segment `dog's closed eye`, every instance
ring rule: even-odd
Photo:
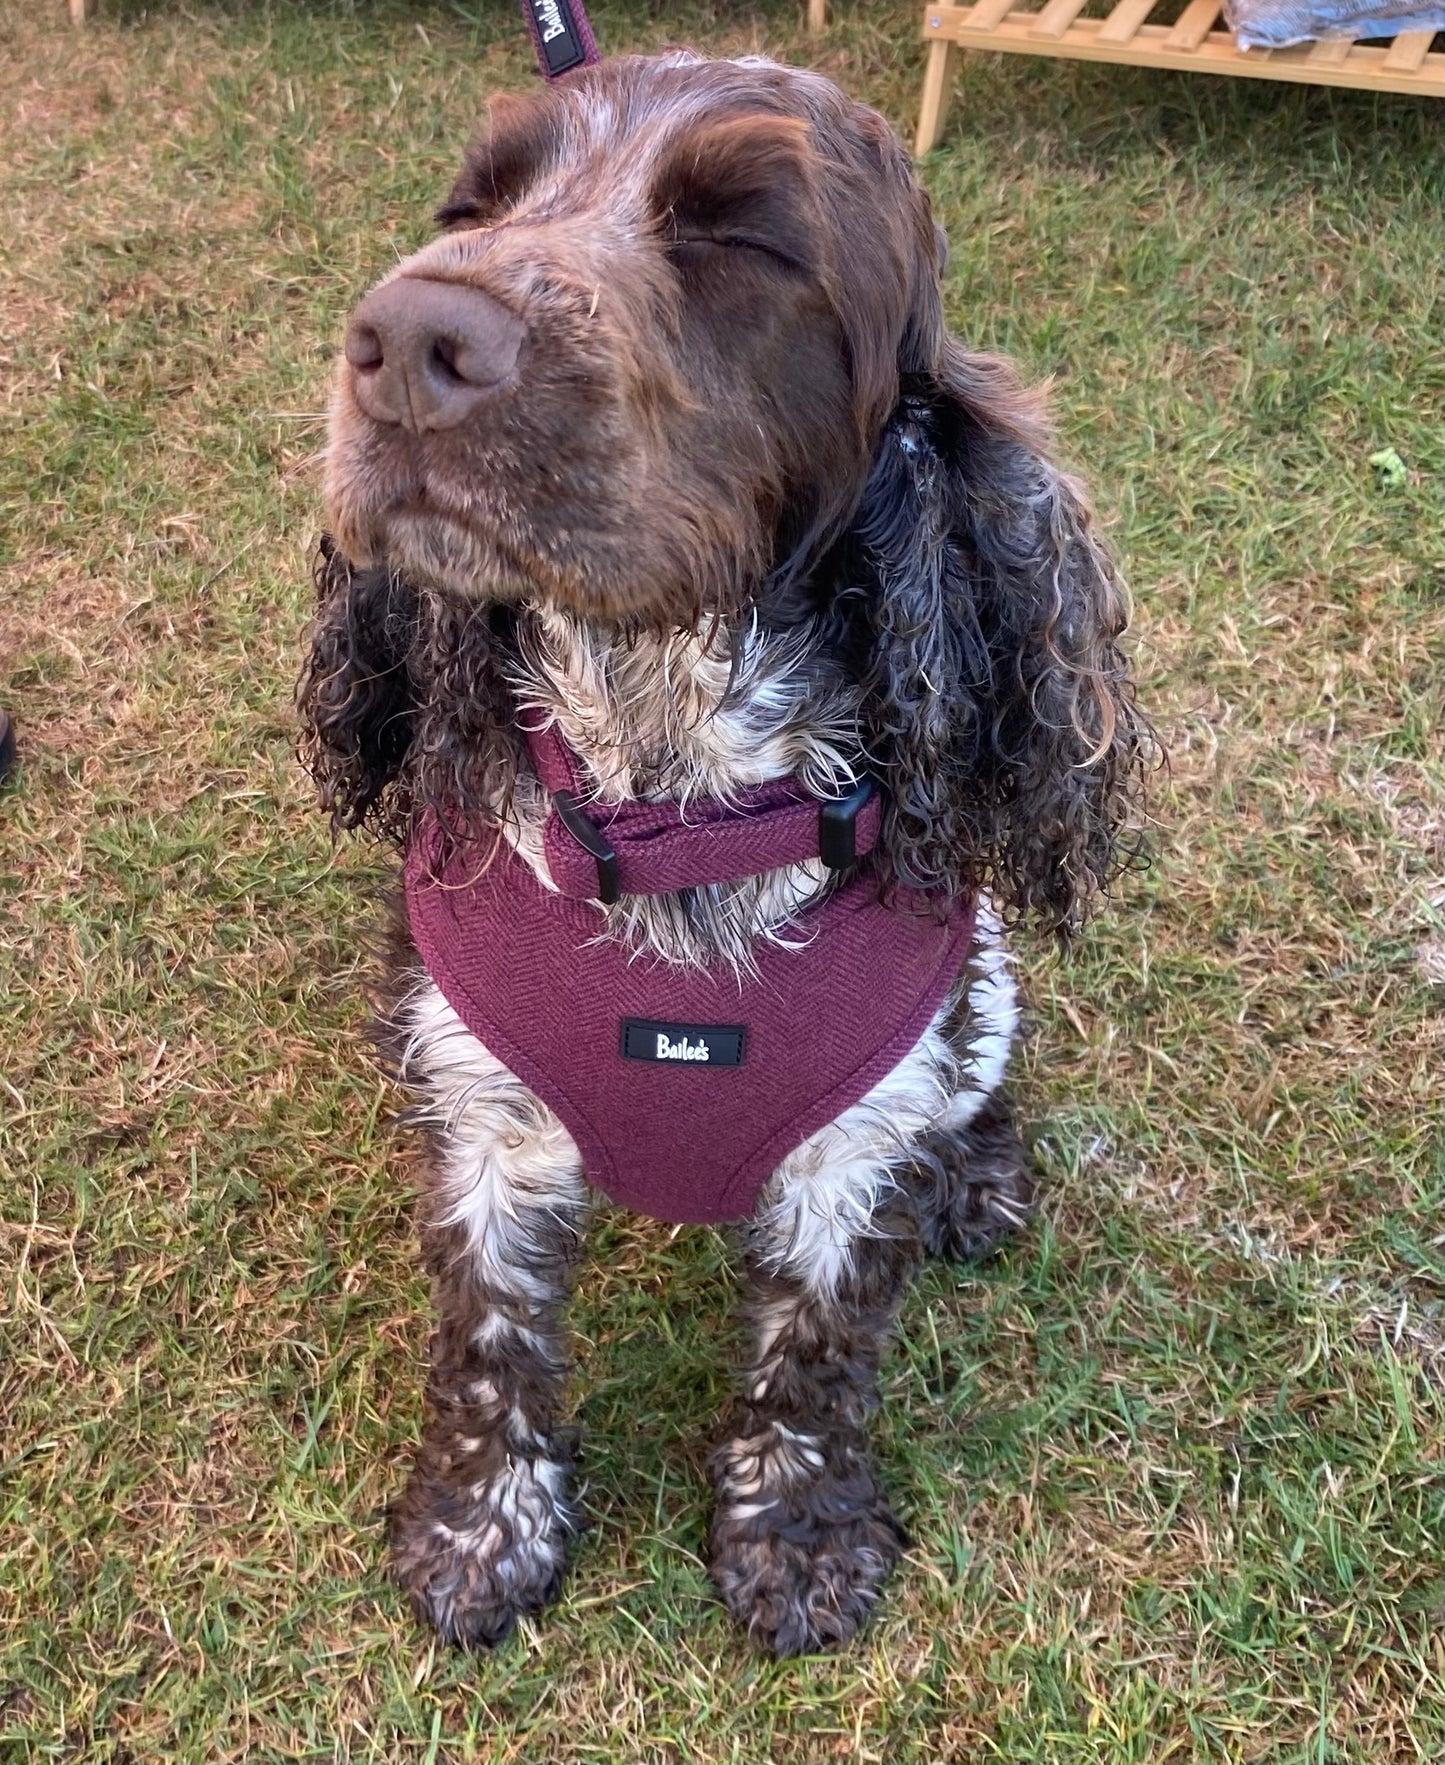
[[[746,250],[808,278],[818,273],[819,244],[807,125],[791,118],[749,115],[700,126],[682,136],[674,145],[654,184],[653,199],[670,256],[681,269],[697,263],[699,253],[712,249]]]
[[[472,147],[447,201],[436,213],[437,224],[455,230],[488,226],[503,218],[556,157],[560,147],[557,111],[533,100],[503,94],[492,101],[487,135]]]

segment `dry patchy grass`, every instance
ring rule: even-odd
[[[4,227],[0,289],[0,689],[22,728],[24,769],[0,799],[0,1288],[6,1347],[0,1366],[0,1749],[8,1758],[1422,1760],[1439,1757],[1442,1320],[1434,1105],[1442,957],[1436,666],[1440,538],[1440,157],[1432,113],[1416,102],[979,57],[965,67],[949,140],[925,170],[954,247],[947,298],[957,329],[1055,376],[1067,448],[1096,481],[1137,594],[1139,661],[1175,756],[1155,868],[1069,958],[1027,953],[1036,1033],[1021,1086],[1049,1183],[1040,1228],[989,1269],[928,1274],[908,1303],[877,1440],[917,1543],[869,1637],[844,1658],[775,1665],[750,1657],[707,1596],[701,1455],[727,1386],[717,1344],[729,1292],[722,1239],[609,1218],[576,1307],[590,1528],[561,1608],[491,1660],[438,1654],[381,1574],[382,1517],[415,1430],[426,1311],[407,1212],[407,1174],[361,1042],[355,949],[378,858],[329,848],[290,760],[288,700],[318,509],[310,466],[340,316],[381,266],[419,237],[484,92],[532,77],[511,11],[466,0],[109,6],[80,38],[50,8],[0,2]],[[612,47],[683,39],[812,59],[908,126],[921,68],[912,6],[842,4],[828,39],[809,44],[792,5],[707,10],[599,0],[593,16]],[[1409,470],[1391,491],[1367,462],[1390,444]]]

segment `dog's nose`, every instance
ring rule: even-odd
[[[516,365],[526,330],[521,319],[483,291],[455,283],[403,276],[370,293],[353,312],[345,340],[345,355],[352,368],[356,399],[365,413],[379,423],[398,424],[417,432],[447,429],[462,423],[507,381]]]

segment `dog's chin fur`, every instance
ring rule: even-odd
[[[327,486],[341,544],[322,545],[316,622],[299,692],[303,752],[336,828],[370,826],[403,844],[422,813],[441,814],[456,839],[506,837],[546,889],[546,795],[517,732],[522,708],[553,718],[599,800],[719,798],[794,773],[823,796],[871,771],[884,787],[877,884],[979,901],[975,944],[957,989],[891,1075],[782,1161],[742,1231],[750,1338],[735,1415],[715,1456],[710,1566],[722,1597],[758,1645],[788,1654],[846,1641],[869,1615],[903,1538],[870,1467],[864,1425],[901,1287],[921,1252],[979,1256],[1028,1216],[1032,1178],[1001,1089],[1019,1014],[1003,926],[1019,914],[1070,929],[1137,853],[1134,810],[1150,742],[1117,647],[1125,606],[1077,485],[1053,465],[1040,405],[1005,362],[963,351],[942,329],[939,252],[925,197],[888,127],[815,74],[673,56],[602,64],[530,99],[502,101],[442,214],[453,233],[416,260],[509,300],[544,339],[492,431],[428,443],[370,429],[339,381]],[[393,1526],[394,1567],[420,1615],[454,1641],[491,1645],[556,1594],[575,1520],[562,1409],[562,1308],[589,1201],[578,1152],[564,1126],[457,1018],[422,967],[400,916],[378,984],[381,1049],[413,1096],[426,1149],[422,1233],[438,1299],[426,1433]],[[604,911],[600,931],[665,964],[748,970],[761,946],[811,936],[806,914],[838,880],[815,861],[716,887],[624,899]],[[436,521],[404,501],[434,470],[449,484]],[[706,228],[749,236],[745,252],[694,260]]]
[[[409,504],[362,514],[333,506],[331,513],[350,517],[333,521],[338,548],[359,565],[382,568],[410,583],[419,593],[451,600],[468,607],[511,606],[556,596],[557,584],[549,580],[543,561],[529,550],[507,544],[480,519],[481,510],[465,520],[438,510],[420,497]]]
[[[532,545],[510,542],[485,525],[486,508],[477,508],[465,520],[419,503],[367,516],[363,524],[348,530],[342,522],[334,523],[339,548],[358,564],[385,569],[423,593],[475,608],[502,607],[568,614],[602,633],[631,642],[641,632],[663,637],[683,628],[714,627],[722,614],[721,604],[703,605],[692,583],[669,583],[660,590],[643,584],[599,582],[585,575],[558,573]],[[754,597],[746,588],[729,598],[747,605]]]
[[[429,510],[402,510],[388,515],[373,551],[395,570],[422,589],[456,598],[471,605],[515,604],[538,592],[537,578],[502,550],[494,537]]]

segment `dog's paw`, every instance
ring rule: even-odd
[[[710,1536],[710,1572],[728,1610],[745,1626],[753,1644],[784,1658],[847,1644],[866,1621],[907,1540],[878,1489],[859,1439],[826,1440],[773,1423],[758,1434],[727,1443],[713,1460],[719,1493]]]
[[[392,1574],[406,1592],[418,1617],[435,1628],[445,1641],[469,1648],[494,1647],[506,1640],[518,1618],[537,1613],[557,1598],[565,1570],[568,1543],[578,1528],[574,1511],[566,1496],[566,1467],[546,1459],[519,1459],[485,1485],[446,1489],[418,1472],[394,1513],[391,1528]]]
[[[928,1253],[956,1261],[979,1261],[993,1251],[1000,1242],[1026,1224],[1034,1209],[1035,1179],[1029,1156],[1010,1120],[1000,1107],[987,1107],[976,1120],[961,1130],[939,1132],[926,1140],[904,1181],[917,1200],[921,1238]]]
[[[929,1252],[954,1261],[979,1261],[991,1253],[1006,1238],[1025,1225],[1033,1209],[1033,1179],[1025,1167],[1001,1164],[982,1170],[973,1167],[956,1184],[946,1206],[930,1221],[931,1229],[924,1233],[925,1245]]]

